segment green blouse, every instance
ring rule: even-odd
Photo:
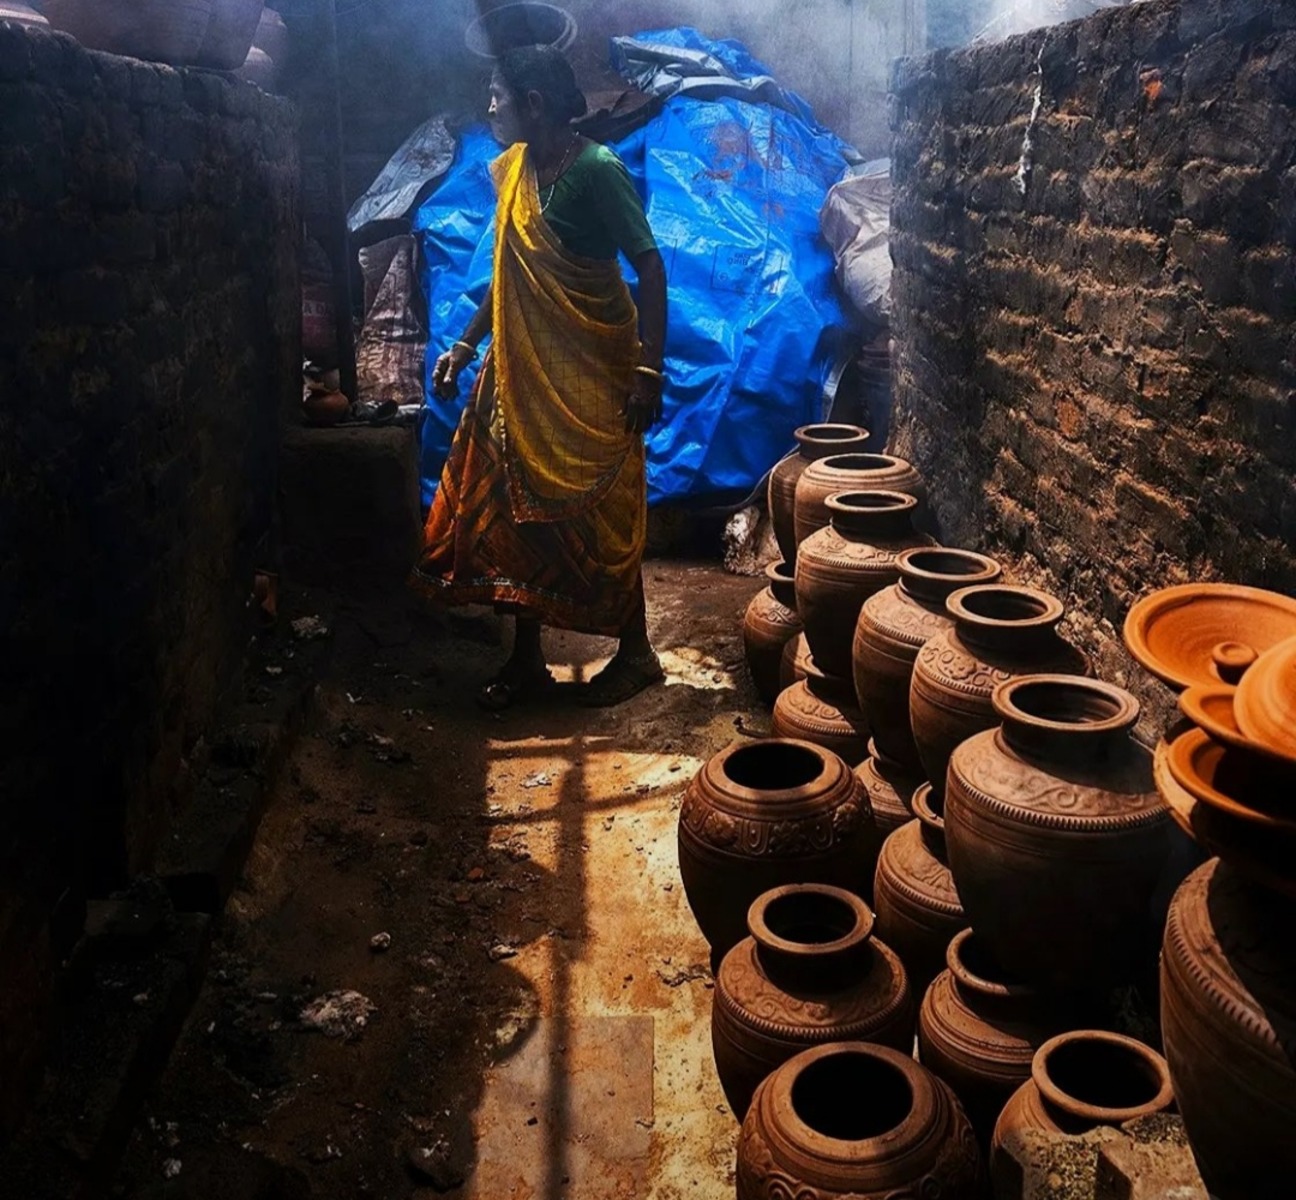
[[[539,195],[545,219],[565,248],[574,255],[604,261],[614,259],[619,251],[631,260],[656,246],[643,206],[625,166],[614,152],[605,146],[593,143],[587,145],[553,186],[540,188]]]

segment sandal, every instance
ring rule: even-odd
[[[579,702],[586,707],[609,707],[621,704],[647,688],[664,680],[665,673],[655,652],[634,657],[623,657],[618,654],[586,687],[579,696]]]
[[[532,672],[518,673],[503,671],[479,690],[475,701],[481,709],[492,712],[499,712],[533,700],[557,685],[548,668]]]

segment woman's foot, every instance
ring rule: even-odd
[[[519,664],[510,661],[499,673],[479,690],[476,698],[478,706],[488,711],[498,712],[533,700],[556,686],[556,682],[544,663]]]
[[[610,662],[596,675],[579,695],[580,704],[592,707],[608,707],[618,705],[664,679],[665,673],[655,652],[649,647],[632,650],[620,649]]]

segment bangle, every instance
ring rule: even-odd
[[[454,343],[454,347],[461,347],[469,351],[471,359],[475,359],[478,354],[477,347],[463,340],[459,340]]]
[[[664,375],[661,371],[644,364],[640,364],[633,367],[634,372],[645,375],[660,381],[664,381]]]

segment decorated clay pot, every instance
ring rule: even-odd
[[[979,1150],[965,1114],[949,1087],[901,1051],[865,1042],[841,1042],[805,1050],[778,1068],[758,1088],[743,1124],[737,1158],[737,1200],[901,1200],[931,1197],[941,1200],[977,1200],[983,1179]]]
[[[1115,1033],[1085,1030],[1063,1033],[1044,1043],[1033,1057],[1030,1080],[1013,1093],[994,1127],[989,1158],[996,1195],[1011,1195],[1017,1172],[1010,1161],[1013,1149],[1021,1144],[1024,1132],[1080,1135],[1102,1126],[1119,1127],[1124,1122],[1168,1111],[1175,1101],[1165,1060],[1145,1044]]]
[[[712,1043],[717,1069],[731,1109],[740,1120],[745,1115],[756,1087],[767,1075],[802,1049],[829,1042],[864,1040],[910,1051],[914,1039],[914,1006],[904,969],[894,952],[871,937],[875,918],[865,903],[850,892],[820,885],[791,885],[764,893],[752,906],[747,917],[750,935],[726,954],[717,975],[712,1012]]]
[[[1044,673],[1089,674],[1088,659],[1055,632],[1065,610],[1060,600],[1035,589],[995,584],[960,589],[949,596],[946,605],[954,626],[934,636],[919,648],[908,693],[911,729],[926,776],[936,791],[943,794],[949,760],[954,748],[974,734],[993,727],[999,722],[990,699],[996,686],[1018,675]]]
[[[1094,989],[1131,980],[1156,951],[1151,921],[1152,900],[1170,851],[1171,814],[1153,785],[1151,753],[1131,736],[1140,710],[1134,696],[1113,685],[1072,676],[1024,676],[1000,685],[992,696],[1002,727],[976,735],[959,745],[951,757],[945,806],[945,832],[951,869],[971,925],[1005,970],[1054,990]]]
[[[213,0],[44,0],[45,15],[52,28],[69,33],[88,49],[178,65],[193,64],[202,45],[212,14]]]
[[[850,679],[852,672],[852,639],[861,608],[866,599],[898,579],[896,556],[902,550],[931,543],[931,539],[914,531],[911,520],[918,503],[914,497],[900,492],[844,492],[828,497],[824,504],[831,516],[830,525],[812,534],[800,546],[795,572],[797,606],[814,659],[824,673]]]
[[[795,526],[797,544],[801,545],[813,534],[829,524],[830,514],[826,504],[828,497],[843,492],[882,490],[910,494],[922,501],[926,491],[921,477],[908,461],[886,454],[852,452],[831,455],[811,462],[796,481]]]
[[[1052,1037],[1074,1024],[1063,997],[1049,996],[1005,973],[971,928],[958,932],[947,949],[947,968],[934,979],[921,1004],[918,1035],[920,1061],[954,1089],[982,1141],[987,1143],[998,1117],[1011,1095],[1030,1078],[1034,1053]]]
[[[897,556],[898,582],[871,595],[862,606],[854,632],[851,667],[857,696],[882,755],[921,774],[921,763],[909,722],[909,691],[915,660],[923,643],[952,626],[953,619],[946,610],[947,597],[961,588],[996,582],[1001,569],[993,559],[969,551],[939,547],[920,547],[905,550]]]
[[[746,662],[757,692],[766,703],[772,704],[781,689],[780,677],[783,651],[787,643],[803,631],[801,622],[795,610],[795,592],[792,576],[785,563],[779,562],[765,568],[769,585],[753,598],[744,614],[743,635]]]
[[[797,542],[794,520],[795,489],[800,476],[811,462],[830,455],[863,450],[868,438],[868,432],[859,426],[844,424],[816,424],[801,427],[795,431],[797,449],[780,461],[771,471],[767,487],[767,504],[776,540],[785,563],[794,566],[797,554]]]
[[[796,738],[815,743],[839,755],[851,766],[861,763],[867,754],[868,731],[861,712],[856,704],[849,680],[830,677],[821,672],[812,657],[805,665],[806,677],[780,692],[774,703],[771,729],[775,737]]]
[[[824,883],[860,890],[861,877],[876,854],[876,837],[859,782],[839,756],[806,742],[772,739],[734,744],[711,758],[690,782],[682,800],[678,833],[679,864],[686,895],[702,932],[719,958],[747,934],[746,921],[750,906],[764,891],[791,883]]]
[[[1165,1051],[1188,1138],[1207,1189],[1220,1200],[1272,1200],[1291,1195],[1296,1172],[1296,939],[1296,903],[1250,884],[1217,858],[1196,870],[1180,887],[1171,905],[1161,956],[1161,1021]]]
[[[220,70],[235,70],[243,65],[249,53],[264,5],[262,0],[213,0],[211,19],[196,58],[197,65]]]
[[[884,838],[914,818],[908,802],[923,780],[905,767],[890,761],[880,754],[873,740],[868,743],[869,756],[856,769],[856,774],[864,786],[879,834]]]
[[[954,936],[968,924],[946,857],[944,821],[929,783],[916,790],[912,802],[915,819],[886,837],[880,852],[874,882],[874,902],[879,936],[901,956],[915,994],[921,994],[945,965],[947,948]]]
[[[805,679],[808,675],[811,662],[811,653],[803,632],[794,637],[785,645],[780,662],[780,686],[785,689]]]

